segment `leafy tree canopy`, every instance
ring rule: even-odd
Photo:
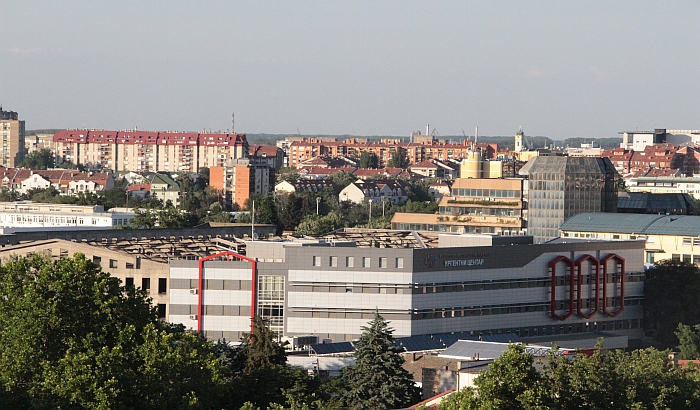
[[[23,167],[28,169],[43,170],[54,168],[55,164],[55,156],[53,152],[48,148],[44,148],[34,151],[26,155],[21,165]]]
[[[217,401],[221,367],[206,341],[180,327],[162,325],[143,292],[132,287],[127,289],[80,253],[71,258],[52,260],[37,256],[11,261],[0,266],[0,344],[0,408],[79,408],[112,409],[209,408]]]
[[[413,382],[412,375],[402,367],[404,360],[399,354],[400,349],[394,346],[393,330],[377,311],[375,317],[367,326],[362,327],[363,332],[359,340],[354,344],[356,363],[343,370],[343,377],[347,385],[343,399],[350,409],[393,409],[406,407],[418,401],[420,392]]]
[[[652,332],[655,345],[664,348],[675,346],[677,340],[675,332],[680,322],[691,327],[700,324],[700,306],[697,302],[697,297],[700,293],[700,269],[696,266],[689,263],[671,260],[665,260],[660,262],[646,272],[645,287],[645,315],[644,326],[646,331]]]

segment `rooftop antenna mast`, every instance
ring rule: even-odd
[[[236,134],[235,133],[235,112],[232,112],[232,133]]]

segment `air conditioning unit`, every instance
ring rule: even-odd
[[[196,320],[194,321],[198,320],[198,316],[195,314],[191,315],[189,315],[189,319],[192,320]]]
[[[195,295],[198,293],[198,290],[194,288],[192,289],[190,289],[190,294]]]

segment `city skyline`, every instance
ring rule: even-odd
[[[542,135],[553,139],[617,137],[619,131],[660,128],[696,129],[700,100],[700,83],[694,70],[700,61],[694,22],[700,13],[698,3],[596,2],[584,5],[543,2],[525,5],[500,2],[465,4],[457,2],[415,3],[245,3],[207,2],[205,8],[178,2],[133,3],[116,5],[79,2],[63,4],[8,1],[0,5],[2,46],[0,52],[0,102],[4,109],[18,112],[29,128],[86,128],[200,131],[231,129],[231,112],[236,112],[236,132],[254,134],[333,134],[408,136],[428,123],[441,135],[473,135],[477,125],[480,135],[512,135],[521,125],[528,135]]]

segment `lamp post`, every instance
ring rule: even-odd
[[[320,197],[316,197],[316,212],[318,217],[319,213],[319,204],[321,200],[321,198]]]
[[[251,240],[255,241],[254,240],[254,221],[255,217],[254,212],[254,207],[255,203],[253,199],[252,201],[251,212]]]
[[[369,203],[369,222],[371,222],[372,218],[372,204],[373,202],[370,198]]]

